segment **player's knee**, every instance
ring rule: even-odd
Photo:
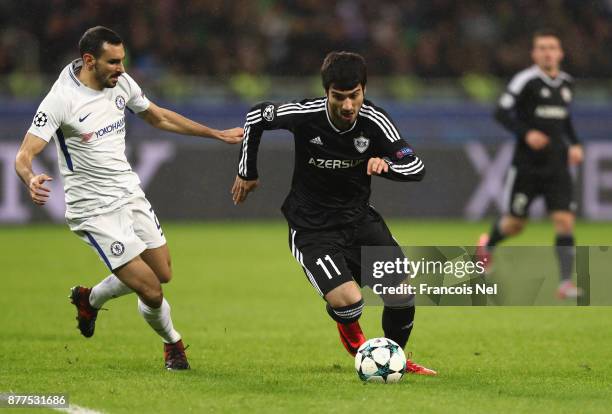
[[[163,293],[160,284],[148,286],[144,288],[139,292],[139,296],[144,303],[149,306],[154,308],[158,308],[162,304],[163,300]]]
[[[524,224],[522,223],[517,223],[512,226],[509,234],[512,235],[517,235],[522,232],[524,228]]]
[[[347,306],[333,307],[328,303],[326,307],[328,313],[332,319],[339,323],[346,324],[352,323],[358,320],[362,313],[364,305],[363,299],[361,299],[354,303]]]
[[[401,309],[415,306],[415,294],[407,294],[403,295],[379,295],[383,301],[385,307],[396,309]]]
[[[568,234],[572,234],[574,229],[574,218],[570,215],[562,215],[564,216],[555,217],[553,221],[554,223],[555,232],[558,234],[562,234],[566,235]]]
[[[170,266],[169,262],[167,268],[163,269],[157,276],[160,283],[168,283],[172,279],[173,273],[172,275],[172,270]]]
[[[324,298],[329,305],[334,308],[339,307],[344,307],[352,304],[357,302],[362,299],[362,295],[358,286],[354,281],[350,281],[342,284],[336,287],[326,294]]]
[[[520,233],[524,228],[526,221],[522,219],[512,217],[502,221],[502,233],[509,236],[516,235]]]
[[[555,232],[556,234],[565,235],[569,235],[573,233],[573,225],[569,223],[556,223],[555,226]]]

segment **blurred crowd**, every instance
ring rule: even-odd
[[[366,57],[372,75],[413,75],[423,78],[460,77],[467,73],[488,74],[504,78],[530,64],[529,51],[532,31],[545,26],[555,28],[562,36],[567,57],[564,68],[578,77],[609,77],[612,72],[612,0],[426,0],[137,0],[0,0],[0,75],[15,73],[53,73],[78,55],[77,41],[86,28],[100,24],[113,28],[123,37],[128,48],[130,69],[148,77],[171,74],[183,74],[221,77],[238,73],[294,76],[315,75],[326,52],[338,49],[358,51]]]

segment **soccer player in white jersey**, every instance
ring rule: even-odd
[[[45,173],[35,173],[32,169],[32,161],[53,137],[57,147],[59,167],[65,189],[66,219],[71,230],[92,247],[112,273],[91,289],[80,286],[72,288],[71,299],[77,310],[78,327],[85,338],[93,335],[98,311],[109,299],[135,292],[138,296],[138,308],[144,319],[161,337],[164,343],[165,368],[172,370],[189,369],[181,336],[173,327],[169,305],[163,295],[161,283],[167,283],[172,277],[169,252],[163,232],[152,208],[140,186],[140,181],[125,157],[125,109],[132,111],[156,128],[180,134],[214,138],[231,144],[241,142],[243,130],[238,128],[221,131],[209,128],[150,102],[135,81],[125,73],[123,62],[125,55],[122,39],[109,28],[98,26],[86,31],[79,42],[80,58],[67,65],[39,107],[16,158],[16,172],[28,188],[34,204],[44,205],[51,193],[44,183],[53,179]]]

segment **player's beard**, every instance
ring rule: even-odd
[[[341,111],[340,115],[342,116],[343,121],[344,121],[350,124],[351,123],[354,121],[355,115],[354,117],[355,113],[353,111],[351,112],[345,112]]]
[[[118,74],[115,78],[114,76],[116,75],[110,75],[107,79],[105,86],[107,88],[113,88],[117,85],[119,76]]]
[[[331,113],[332,117],[331,116],[334,125],[338,128],[342,130],[347,129],[351,124],[351,122],[347,119],[343,117],[343,115],[342,110],[339,109]]]
[[[105,88],[113,88],[117,85],[118,79],[118,75],[117,78],[113,78],[114,74],[103,75],[98,71],[97,70],[95,75],[97,82],[103,86]],[[113,80],[117,80],[114,83]]]
[[[354,107],[350,114],[343,110],[342,105],[334,105],[329,102],[328,107],[329,113],[333,124],[338,128],[342,130],[348,129],[355,121],[358,113],[361,106]],[[350,119],[343,116],[349,115]]]
[[[350,127],[354,122],[356,117],[355,115],[355,111],[347,112],[346,112],[341,109],[337,112],[337,116],[341,124],[346,128]]]

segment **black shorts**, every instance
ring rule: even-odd
[[[289,227],[289,246],[293,255],[302,267],[309,281],[319,294],[323,297],[333,289],[345,283],[354,280],[362,287],[361,272],[361,246],[392,246],[398,248],[393,250],[394,257],[404,257],[401,249],[382,218],[373,208],[369,208],[365,217],[356,223],[338,229],[324,230],[295,230]]]
[[[524,218],[528,217],[529,212],[529,208],[535,198],[543,195],[548,212],[559,211],[566,211],[575,212],[576,208],[576,203],[573,196],[573,181],[568,169],[562,167],[557,171],[553,173],[546,173],[531,170],[528,168],[512,166],[507,174],[504,190],[504,206],[505,212],[515,217]]]

